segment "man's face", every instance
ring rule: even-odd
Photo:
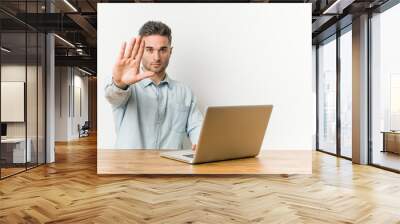
[[[145,46],[144,53],[142,59],[142,64],[146,70],[158,73],[165,71],[165,70],[168,65],[170,56],[172,52],[172,48],[167,37],[158,35],[152,35],[143,37],[145,42]]]

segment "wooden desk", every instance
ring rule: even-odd
[[[385,131],[380,133],[383,133],[383,148],[382,152],[390,152],[400,154],[400,132],[398,131]]]
[[[100,174],[257,174],[312,174],[312,154],[311,150],[274,150],[262,151],[257,157],[200,164],[196,165],[192,165],[177,161],[165,158],[159,156],[160,151],[156,150],[113,150],[97,149],[97,173]]]
[[[31,152],[32,142],[31,138],[4,138],[6,139],[1,139],[2,149],[2,154],[0,159],[4,159],[6,162],[4,163],[20,163],[31,162],[31,158],[32,154]],[[27,146],[25,150],[25,147],[27,141]]]

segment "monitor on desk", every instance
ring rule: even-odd
[[[7,136],[7,124],[5,123],[1,123],[1,137],[3,138]]]

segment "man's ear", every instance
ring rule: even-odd
[[[171,47],[170,52],[171,55],[172,53],[173,47]]]

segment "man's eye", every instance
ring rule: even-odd
[[[146,49],[146,52],[151,53],[153,52],[153,49]]]

